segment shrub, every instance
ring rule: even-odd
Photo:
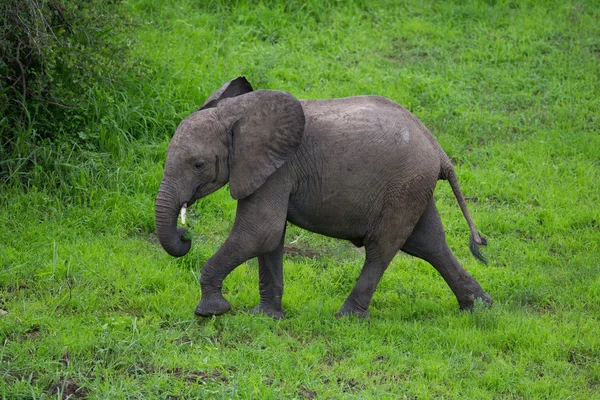
[[[65,0],[4,0],[0,5],[0,14],[4,23],[0,27],[0,182],[5,182],[16,176],[27,179],[27,171],[40,160],[39,155],[52,146],[76,143],[89,150],[97,149],[101,141],[100,135],[89,130],[91,120],[101,118],[99,104],[107,103],[105,94],[112,88],[123,84],[143,67],[129,60],[128,45],[131,41],[124,32],[123,27],[130,23],[116,11],[115,2],[110,0],[69,1]]]

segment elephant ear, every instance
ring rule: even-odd
[[[244,76],[242,76],[229,81],[211,95],[205,102],[199,110],[216,107],[218,102],[226,98],[236,97],[237,96],[248,93],[254,91],[251,85]]]
[[[230,187],[231,196],[237,200],[245,198],[256,191],[271,175],[294,155],[301,142],[304,131],[305,119],[303,109],[299,101],[288,93],[269,90],[260,90],[237,97],[224,100],[217,107],[218,114],[230,135],[229,141]]]

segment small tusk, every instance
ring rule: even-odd
[[[180,211],[180,215],[182,224],[185,225],[186,223],[186,217],[187,203],[184,203]]]

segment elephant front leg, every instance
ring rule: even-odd
[[[279,244],[275,250],[271,252],[258,257],[259,269],[259,281],[260,303],[251,311],[255,313],[264,313],[276,319],[280,319],[284,317],[285,313],[282,307],[283,285],[283,254],[285,230]]]
[[[230,308],[229,302],[222,296],[222,288],[225,278],[238,266],[249,259],[254,257],[263,251],[258,244],[261,236],[258,232],[250,238],[244,234],[244,230],[234,223],[232,231],[226,241],[221,247],[205,264],[202,269],[200,278],[201,294],[201,299],[195,310],[195,315],[204,316],[219,315],[227,312]]]
[[[246,260],[245,256],[231,256],[236,252],[230,251],[231,245],[228,240],[205,264],[202,269],[200,281],[201,291],[201,299],[195,310],[196,315],[204,317],[222,314],[230,310],[230,303],[222,296],[222,287],[224,279],[228,276],[230,272]]]
[[[283,242],[286,220],[288,192],[280,187],[267,183],[256,192],[247,198],[238,201],[236,217],[231,233],[223,245],[205,264],[202,269],[200,281],[201,289],[201,299],[194,313],[201,316],[219,315],[230,310],[230,305],[222,294],[223,281],[235,268],[250,258],[259,256],[260,274],[261,303],[258,305],[268,314],[278,318],[284,315],[281,306],[281,297],[283,290],[282,258],[283,254]]]

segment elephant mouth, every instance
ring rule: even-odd
[[[205,185],[199,184],[195,189],[191,198],[188,200],[181,204],[181,208],[186,207],[186,208],[191,206],[200,198],[205,196],[205,194],[202,194],[202,190],[204,186]]]
[[[200,184],[196,187],[191,198],[187,201],[181,204],[180,207],[182,207],[186,203],[188,208],[196,202],[196,201],[209,195],[221,188],[226,182],[219,182],[215,183],[211,182],[207,184],[206,183]]]

